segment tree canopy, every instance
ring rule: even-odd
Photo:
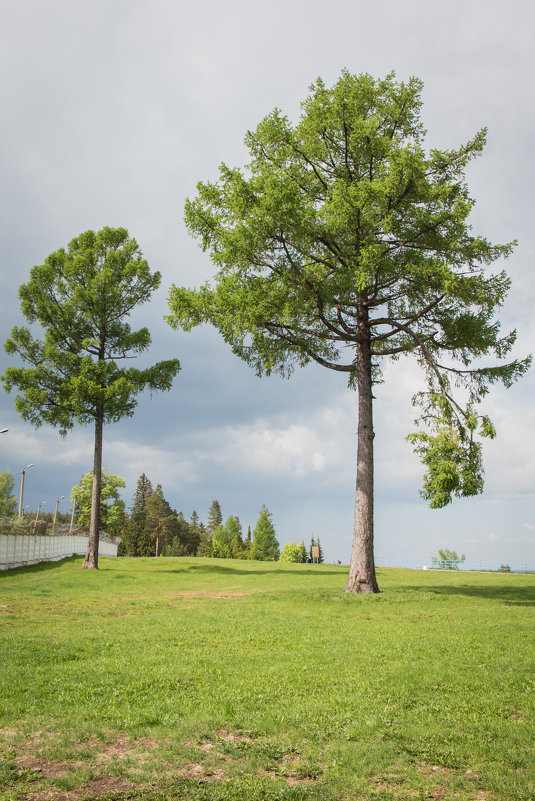
[[[180,368],[178,359],[163,361],[141,370],[131,366],[127,360],[146,351],[150,344],[150,333],[146,327],[133,331],[126,319],[133,309],[148,300],[160,283],[160,272],[152,273],[137,243],[124,228],[106,227],[97,232],[89,230],[72,240],[66,250],[62,248],[48,256],[43,264],[32,268],[29,282],[19,288],[22,312],[29,324],[38,323],[43,331],[42,339],[35,338],[29,327],[14,327],[4,346],[7,352],[20,358],[25,366],[7,368],[2,378],[7,391],[18,389],[15,406],[22,418],[37,427],[44,423],[58,427],[63,435],[77,423],[95,425],[95,438],[91,519],[88,550],[84,567],[98,568],[98,545],[103,425],[133,415],[139,393],[146,388],[153,390],[168,390]]]
[[[119,490],[126,486],[123,478],[103,470],[101,480],[100,511],[100,528],[114,535],[118,534],[124,521],[125,505],[120,496]],[[69,500],[76,506],[76,522],[78,526],[85,527],[90,526],[93,479],[93,472],[88,472],[82,478],[79,484],[72,487]]]
[[[494,436],[494,426],[478,405],[497,381],[509,387],[529,367],[529,359],[505,361],[515,340],[515,331],[502,335],[495,316],[511,283],[504,270],[491,274],[488,265],[511,254],[515,243],[495,244],[471,232],[468,216],[474,204],[465,179],[466,166],[485,148],[485,129],[457,149],[424,151],[424,129],[420,119],[422,81],[397,82],[393,73],[382,79],[345,72],[331,89],[319,78],[311,88],[296,126],[276,108],[244,139],[251,158],[245,170],[221,165],[219,181],[197,184],[197,197],[185,203],[186,226],[210,253],[217,270],[216,279],[197,290],[174,286],[169,294],[170,325],[188,330],[205,321],[215,326],[235,353],[261,373],[277,372],[285,376],[312,361],[348,376],[350,386],[358,389],[357,473],[353,547],[347,591],[378,592],[373,559],[373,384],[381,379],[383,361],[411,355],[422,368],[426,383],[414,401],[420,405],[422,428],[411,438],[427,469],[423,493],[434,508],[448,504],[454,495],[470,495],[483,491],[480,437]]]
[[[292,541],[284,544],[280,552],[279,561],[283,562],[300,563],[306,563],[308,559],[307,551],[304,543],[298,544]]]
[[[17,507],[17,499],[14,493],[15,480],[13,474],[8,471],[2,471],[0,474],[0,517],[10,517],[14,515]]]

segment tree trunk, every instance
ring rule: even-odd
[[[374,493],[373,478],[374,463],[373,446],[373,408],[370,336],[367,321],[367,309],[363,308],[359,316],[358,327],[362,336],[357,346],[358,423],[357,462],[356,493],[352,553],[348,580],[345,591],[355,593],[379,593],[375,573],[373,542],[373,497]]]
[[[102,461],[103,421],[104,415],[103,410],[98,409],[95,421],[95,431],[93,477],[91,507],[90,524],[88,542],[88,546],[83,566],[83,568],[90,569],[98,569],[98,556],[100,520],[101,484]]]

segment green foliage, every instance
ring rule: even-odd
[[[15,479],[11,472],[7,471],[2,471],[0,474],[0,517],[9,517],[14,516],[17,508],[17,499],[13,492],[15,484]]]
[[[17,390],[15,406],[22,418],[38,428],[43,422],[58,427],[63,435],[76,424],[95,424],[94,474],[98,477],[94,487],[98,495],[102,445],[102,426],[132,415],[137,402],[137,395],[144,390],[169,390],[180,366],[177,359],[162,361],[142,370],[130,366],[127,360],[146,351],[150,344],[149,329],[132,330],[126,319],[135,307],[147,301],[161,282],[160,272],[151,273],[137,243],[124,228],[106,227],[97,232],[88,230],[71,241],[67,250],[63,248],[48,256],[43,264],[32,268],[29,282],[19,288],[22,312],[29,324],[38,324],[42,330],[42,339],[35,338],[30,327],[14,327],[4,347],[8,354],[19,357],[24,366],[7,368],[2,378],[6,391]],[[95,549],[87,566],[97,567],[98,540],[94,538],[99,518],[91,521],[90,539]]]
[[[277,560],[279,557],[279,544],[276,538],[275,529],[271,519],[271,514],[264,505],[260,511],[260,516],[253,532],[253,545],[261,560]]]
[[[212,550],[212,538],[213,534],[210,530],[206,528],[201,524],[199,528],[199,537],[197,549],[196,554],[197,556],[208,557],[213,555]]]
[[[207,525],[208,530],[213,533],[215,530],[223,521],[221,509],[219,502],[215,498],[211,504],[209,511]]]
[[[98,232],[87,231],[71,241],[67,250],[61,249],[47,257],[43,265],[33,267],[29,282],[19,288],[22,312],[30,324],[37,323],[43,328],[43,339],[35,339],[29,328],[15,327],[5,345],[7,353],[18,356],[28,366],[7,368],[2,378],[7,391],[18,389],[15,405],[22,418],[36,426],[46,423],[60,427],[64,432],[76,423],[89,424],[102,411],[104,422],[114,422],[133,414],[137,395],[146,388],[168,390],[179,369],[178,359],[164,361],[142,371],[119,363],[126,358],[144,352],[150,344],[150,335],[146,327],[134,332],[125,320],[133,308],[147,301],[160,283],[160,272],[151,273],[137,243],[124,228],[113,229],[107,227]]]
[[[125,487],[124,479],[114,474],[103,471],[102,476],[100,504],[101,511],[100,515],[101,529],[113,535],[118,535],[121,531],[124,524],[125,506],[119,495],[119,490]],[[80,527],[89,527],[91,512],[91,505],[93,482],[93,472],[88,472],[82,478],[79,484],[72,487],[70,495],[71,503],[76,503],[76,511],[75,516],[76,524]]]
[[[201,537],[204,531],[204,524],[199,519],[197,512],[193,510],[190,521],[188,525],[188,553],[192,555],[196,555],[200,545]]]
[[[130,556],[148,556],[153,554],[153,545],[149,534],[146,529],[146,508],[148,499],[153,491],[152,483],[148,477],[143,473],[138,479],[131,509],[131,513],[120,546],[119,555]]]
[[[499,566],[498,572],[505,573],[511,573],[511,568],[509,564],[503,564]]]
[[[220,522],[216,527],[213,533],[212,540],[212,554],[214,557],[225,558],[242,559],[247,558],[247,555],[242,536],[242,528],[238,516],[229,516],[224,526]]]
[[[496,317],[510,284],[505,272],[489,273],[488,265],[511,254],[514,243],[496,245],[470,231],[469,216],[474,204],[465,179],[466,166],[483,151],[487,132],[483,130],[457,149],[424,151],[424,130],[420,118],[422,82],[416,78],[397,83],[393,73],[382,79],[344,72],[331,89],[318,78],[303,104],[301,118],[295,126],[277,108],[244,138],[251,158],[245,171],[221,164],[218,182],[197,184],[197,197],[185,203],[186,226],[210,254],[217,271],[215,279],[196,290],[174,286],[169,294],[169,324],[187,330],[206,321],[214,325],[236,353],[260,374],[276,372],[286,376],[312,360],[328,368],[347,373],[350,386],[356,387],[358,369],[366,373],[366,381],[380,381],[383,361],[405,355],[414,357],[424,372],[428,387],[414,399],[421,406],[421,421],[429,432],[413,435],[412,441],[427,467],[423,496],[436,508],[448,503],[452,496],[481,493],[483,485],[480,450],[475,438],[495,435],[491,421],[477,409],[492,385],[501,382],[507,387],[527,371],[531,359],[505,361],[515,340],[515,331],[502,335]]]
[[[147,497],[145,508],[145,531],[155,544],[155,556],[160,555],[165,540],[171,541],[178,536],[178,524],[176,512],[174,512],[164,497],[161,485],[157,484],[156,489]]]
[[[230,554],[232,558],[246,558],[245,546],[243,541],[242,528],[239,518],[236,516],[230,516],[225,523],[225,529],[229,544]]]
[[[465,561],[466,557],[464,554],[460,556],[454,551],[447,549],[439,549],[439,556],[432,559],[432,566],[435,568],[451,570],[459,570],[459,565]]]
[[[308,559],[307,551],[303,543],[298,544],[292,541],[284,544],[280,552],[279,561],[283,562],[298,563],[306,563]]]
[[[212,552],[215,557],[222,558],[230,558],[231,553],[230,550],[230,544],[227,532],[224,526],[220,523],[216,527],[213,533],[212,540]]]

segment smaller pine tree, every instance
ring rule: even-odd
[[[253,542],[262,560],[268,560],[272,561],[279,559],[279,544],[276,538],[274,526],[271,519],[272,516],[265,506],[262,506],[259,519],[253,533]]]
[[[210,530],[205,528],[204,524],[201,522],[199,525],[199,543],[197,549],[196,555],[202,557],[210,557],[213,555],[212,550],[212,538],[213,534]]]
[[[222,524],[219,524],[213,532],[212,541],[212,552],[214,557],[219,558],[230,558],[230,550],[227,532]]]
[[[208,515],[207,526],[206,526],[209,531],[213,533],[217,527],[217,526],[222,525],[223,519],[220,505],[218,501],[214,499],[211,504],[210,509]]]
[[[324,558],[322,549],[319,537],[318,538],[316,544],[318,548],[319,554],[317,559],[318,563],[322,564],[324,562]]]

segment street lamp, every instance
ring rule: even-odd
[[[21,519],[23,515],[22,516],[23,504],[23,497],[24,489],[25,473],[26,469],[36,466],[32,462],[22,469],[21,480],[21,484],[19,504],[19,508],[18,515],[19,519]]]
[[[60,501],[61,500],[65,498],[65,496],[61,496],[56,502],[55,513],[54,512],[53,528],[52,530],[54,534],[55,532],[57,515]]]
[[[76,496],[74,496],[73,499],[72,512],[71,517],[70,528],[69,533],[72,533],[74,518],[76,507]]]
[[[46,501],[43,501],[38,505],[37,510],[35,521],[35,523],[37,522],[39,515],[41,507],[41,506],[46,504]]]

